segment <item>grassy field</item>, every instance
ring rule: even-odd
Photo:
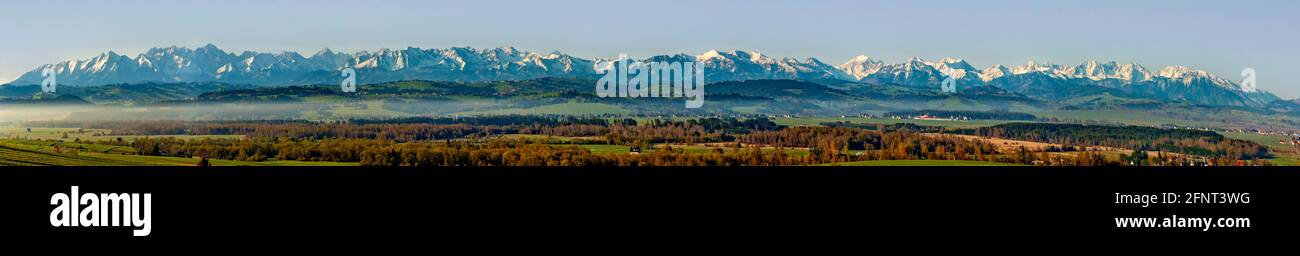
[[[1203,127],[1217,127],[1222,126],[1221,124],[1158,116],[1144,113],[1135,113],[1131,111],[1105,110],[1055,110],[1051,111],[1027,111],[1027,113],[1032,114],[1041,118],[1051,118],[1081,120],[1087,120],[1111,122],[1119,122],[1127,125],[1150,126],[1159,126],[1165,124],[1172,124]]]
[[[94,138],[96,134],[106,134],[110,132],[109,130],[99,129],[58,128],[54,128],[32,127],[30,133],[27,127],[0,127],[0,137],[9,138],[23,138],[39,140],[64,140],[63,135],[65,133],[69,134],[67,140],[73,140],[77,139],[88,140]]]
[[[578,145],[581,147],[585,148],[589,150],[593,153],[604,153],[625,154],[629,153],[631,148],[630,146],[618,145],[598,145]],[[651,151],[647,150],[646,153]]]
[[[239,139],[245,137],[241,135],[162,135],[140,136],[133,136],[95,136],[88,139],[91,141],[114,140],[118,138],[121,138],[126,141],[130,141],[139,138],[173,138],[185,140],[218,139]],[[87,141],[87,139],[82,139],[82,141]]]
[[[504,134],[500,135],[497,135],[497,137],[504,138],[518,138],[534,140],[547,139],[568,140],[568,137],[556,136],[547,135],[527,134]]]
[[[1275,157],[1267,160],[1278,166],[1295,166],[1300,165],[1300,149],[1293,145],[1282,144],[1278,141],[1288,141],[1287,136],[1281,135],[1274,135],[1253,133],[1219,132],[1228,138],[1251,141],[1268,147]]]
[[[1289,141],[1288,136],[1280,135],[1263,134],[1253,133],[1225,132],[1219,132],[1227,138],[1234,139],[1252,141],[1271,148],[1290,148],[1294,146],[1278,143],[1281,141]]]
[[[8,145],[0,144],[0,166],[118,166],[131,165],[131,162],[120,161],[74,154],[63,154],[48,152],[29,150],[17,147],[11,147]]]
[[[695,145],[671,145],[672,149],[681,150],[687,153],[698,154],[708,154],[713,152],[719,148],[726,152],[734,151],[735,149],[728,147],[699,146]],[[810,154],[808,149],[798,149],[786,148],[781,151],[790,156],[802,156]],[[774,152],[778,149],[772,148],[762,148],[761,150],[766,153]],[[660,144],[655,146],[658,148],[663,148],[665,144]],[[747,150],[751,148],[742,148]]]
[[[739,106],[735,107],[732,107],[728,109],[730,110],[738,113],[745,114],[758,114],[760,109],[763,108],[760,106]]]
[[[594,136],[590,137],[575,137],[555,136],[547,135],[525,134],[503,134],[501,135],[496,135],[496,137],[501,138],[514,138],[527,139],[531,141],[550,141],[555,142],[555,141],[567,143],[582,140],[599,140],[603,138]]]
[[[80,140],[81,141],[94,141],[115,140],[119,138],[129,141],[134,139],[147,137],[152,138],[161,138],[165,137],[183,139],[187,140],[211,138],[218,139],[225,138],[230,139],[241,138],[244,136],[238,135],[162,135],[140,136],[109,135],[111,131],[103,129],[58,128],[31,127],[31,132],[28,132],[26,127],[0,127],[0,138],[22,139],[35,140],[58,140],[68,142]]]
[[[196,166],[200,159],[190,158],[130,155],[130,148],[101,145],[39,141],[11,140],[0,140],[0,166]],[[214,166],[355,166],[357,163],[281,161],[247,162],[210,159],[210,163]]]
[[[95,144],[89,143],[83,143],[52,141],[16,140],[4,140],[0,139],[0,142],[5,146],[16,149],[39,151],[55,151],[56,148],[59,151],[74,151],[92,153],[123,154],[133,153],[135,151],[128,147]]]
[[[935,166],[939,167],[946,166],[1022,166],[1022,165],[1006,163],[973,161],[953,160],[879,160],[875,161],[867,161],[851,162],[827,164],[819,165],[822,166]]]

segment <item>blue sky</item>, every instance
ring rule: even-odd
[[[228,51],[297,51],[308,55],[324,48],[352,51],[413,46],[425,48],[514,46],[526,50],[547,52],[556,50],[582,57],[614,57],[621,52],[637,57],[665,53],[701,53],[711,49],[740,49],[757,51],[775,57],[815,57],[837,65],[860,53],[888,61],[901,61],[914,55],[932,60],[944,57],[963,57],[979,68],[995,64],[1016,65],[1032,59],[1072,65],[1088,60],[1134,61],[1154,70],[1176,64],[1196,67],[1237,81],[1242,68],[1251,67],[1258,71],[1259,87],[1287,98],[1300,97],[1300,17],[1300,1],[1108,0],[1075,1],[949,0],[878,1],[862,0],[729,0],[587,1],[577,0],[379,1],[237,0],[215,1],[53,1],[7,2],[0,20],[0,81],[9,81],[41,64],[73,58],[87,58],[109,50],[132,56],[153,47],[175,45],[197,47],[210,42]]]

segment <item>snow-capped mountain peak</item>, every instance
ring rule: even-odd
[[[846,73],[855,80],[860,80],[879,71],[879,69],[885,64],[881,61],[875,60],[865,55],[858,55],[838,67],[838,68]]]
[[[525,51],[512,47],[481,49],[458,47],[439,49],[424,49],[413,47],[344,53],[325,48],[309,56],[293,52],[265,53],[245,51],[235,55],[209,44],[194,49],[176,46],[157,48],[129,57],[110,51],[85,59],[76,59],[41,66],[10,83],[22,85],[38,84],[42,79],[40,72],[47,67],[54,68],[60,83],[72,86],[93,86],[118,83],[167,82],[200,82],[213,81],[237,84],[269,85],[328,84],[338,82],[337,72],[345,68],[354,68],[367,79],[362,83],[375,83],[404,80],[483,81],[529,79],[547,77],[592,77],[597,75],[595,60],[575,57],[558,52],[542,53]],[[728,51],[711,50],[698,55],[675,54],[654,56],[641,61],[697,62],[704,70],[709,82],[764,79],[839,80],[877,84],[892,84],[923,88],[935,87],[948,77],[957,79],[959,87],[980,86],[998,86],[1013,92],[1033,93],[1067,90],[1069,86],[1100,86],[1110,90],[1134,90],[1143,93],[1165,93],[1159,97],[1178,98],[1201,97],[1205,94],[1220,95],[1240,95],[1244,93],[1239,84],[1203,71],[1184,66],[1172,66],[1153,72],[1138,64],[1090,60],[1069,67],[1032,60],[1016,67],[994,65],[981,69],[960,58],[946,57],[932,63],[915,56],[900,62],[885,62],[863,55],[856,56],[836,67],[815,58],[770,57],[755,51],[732,50]]]
[[[1194,69],[1186,66],[1170,66],[1158,71],[1157,76],[1169,79],[1183,85],[1191,85],[1199,81],[1207,81],[1216,86],[1241,91],[1243,90],[1240,85],[1235,82],[1212,74],[1207,71]]]
[[[724,58],[719,51],[715,50],[711,50],[699,55],[699,56],[697,60],[702,61],[712,59],[720,59]]]
[[[1130,63],[1121,65],[1114,61],[1104,62],[1105,63],[1091,60],[1075,66],[1065,68],[1061,72],[1073,78],[1084,78],[1094,80],[1117,79],[1131,82],[1146,81],[1150,80],[1152,76],[1145,67],[1134,63]]]
[[[976,73],[979,71],[964,60],[959,58],[955,58],[947,57],[934,64],[935,68],[951,76],[963,76],[969,73]]]
[[[1054,73],[1059,69],[1059,65],[1058,65],[1030,60],[1023,65],[1012,68],[1013,74],[1023,74],[1033,72]]]
[[[858,55],[848,61],[848,62],[853,63],[861,63],[870,62],[874,61],[868,56],[866,55]]]
[[[809,80],[830,79],[849,80],[853,78],[839,68],[825,63],[814,58],[808,58],[802,61],[794,58],[783,58],[778,60],[754,51],[747,51],[735,50],[727,52],[712,50],[700,55],[695,58],[705,70],[708,75],[710,81],[731,80],[778,79],[802,79]],[[667,56],[660,56],[666,58],[672,58]]]
[[[980,73],[980,79],[985,82],[988,82],[994,79],[998,78],[1012,74],[1011,69],[1005,66],[1001,65],[995,65],[984,69]]]

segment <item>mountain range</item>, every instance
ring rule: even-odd
[[[355,68],[360,83],[378,83],[412,80],[469,82],[519,80],[555,77],[595,78],[599,76],[595,68],[597,62],[609,59],[585,59],[557,52],[542,54],[508,47],[485,49],[462,47],[443,49],[408,48],[397,50],[386,49],[353,53],[341,53],[326,49],[306,57],[295,52],[265,53],[246,51],[238,54],[227,52],[210,44],[199,48],[171,47],[151,49],[134,57],[124,56],[111,51],[94,57],[42,65],[12,81],[10,85],[37,85],[42,81],[41,70],[53,68],[61,86],[87,87],[120,84],[165,83],[199,83],[210,82],[259,86],[277,86],[338,83],[340,69]],[[997,65],[980,69],[962,59],[948,57],[935,62],[914,58],[898,63],[888,63],[864,55],[855,57],[840,65],[832,65],[817,59],[774,58],[752,51],[713,51],[697,55],[680,54],[655,56],[640,61],[697,61],[704,67],[707,81],[714,82],[783,79],[807,81],[844,86],[896,86],[937,90],[944,79],[952,77],[961,90],[985,87],[993,87],[1039,99],[1057,101],[1087,96],[1104,95],[1215,106],[1264,107],[1280,98],[1270,93],[1246,88],[1236,82],[1199,70],[1183,66],[1172,66],[1154,71],[1135,63],[1126,63],[1090,61],[1071,66],[1031,61],[1015,67]]]

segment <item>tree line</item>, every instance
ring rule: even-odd
[[[401,142],[394,140],[346,138],[323,138],[305,139],[258,137],[241,139],[215,138],[187,140],[167,137],[101,141],[96,143],[130,147],[142,155],[222,159],[242,161],[287,160],[312,161],[356,162],[366,165],[443,166],[562,165],[589,166],[664,166],[679,165],[734,166],[800,165],[872,160],[907,160],[911,159],[1009,161],[1014,160],[999,156],[995,146],[985,142],[946,135],[935,136],[909,132],[870,131],[851,128],[797,127],[773,131],[758,131],[739,137],[726,146],[717,146],[706,152],[694,152],[673,146],[691,143],[703,129],[697,126],[692,130],[681,130],[681,126],[668,125],[659,127],[643,126],[636,128],[654,131],[641,133],[663,135],[668,142],[661,144],[641,144],[645,139],[629,140],[631,147],[646,148],[647,153],[594,153],[573,140],[564,145],[537,139],[493,137],[454,140]],[[624,127],[615,127],[610,132],[616,136]]]
[[[1168,129],[1140,126],[1120,126],[1044,123],[1009,123],[989,127],[957,130],[954,133],[1009,139],[1072,145],[1100,146],[1131,149],[1143,151],[1156,151],[1239,160],[1251,160],[1269,157],[1269,152],[1265,146],[1249,141],[1229,139],[1213,131],[1182,129]]]
[[[499,165],[802,165],[875,160],[970,160],[1042,165],[1257,165],[1268,152],[1256,143],[1227,139],[1213,132],[1142,127],[1102,127],[1056,124],[1007,124],[984,128],[947,130],[942,128],[904,124],[891,125],[839,123],[822,127],[782,127],[766,119],[709,118],[682,120],[585,119],[520,117],[489,119],[401,119],[352,122],[258,121],[228,122],[104,122],[80,125],[85,128],[110,129],[116,135],[244,135],[240,138],[179,139],[166,137],[95,141],[128,148],[141,155],[206,158],[245,161],[284,160],[354,162],[366,165],[459,166]],[[1062,145],[1034,148],[1008,148],[985,139],[957,136],[953,134],[1053,143]],[[645,150],[641,154],[629,152],[593,153],[585,144],[622,145]],[[1100,152],[1098,147],[1132,148],[1137,150],[1130,154]],[[515,134],[550,135],[542,137],[501,136]],[[709,150],[688,149],[704,143]]]

